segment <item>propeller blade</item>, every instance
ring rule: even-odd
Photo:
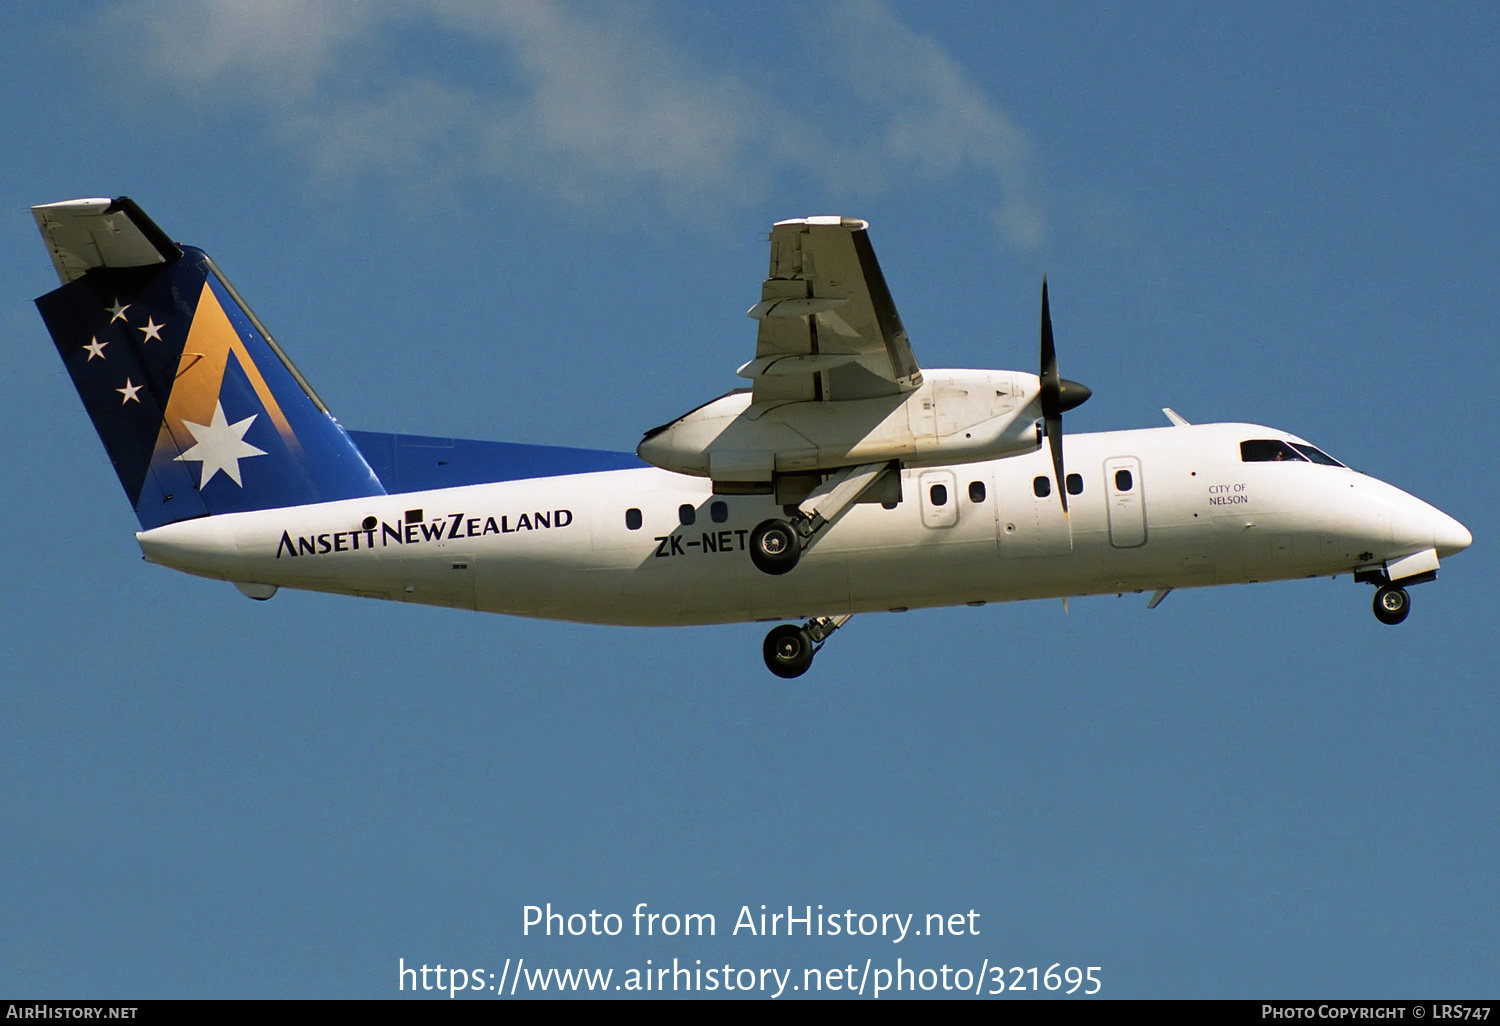
[[[1068,516],[1067,491],[1062,449],[1062,414],[1080,405],[1090,397],[1091,391],[1080,383],[1061,378],[1058,371],[1050,309],[1047,281],[1044,274],[1042,292],[1039,402],[1050,447],[1058,492],[1064,516]]]
[[[1059,497],[1065,517],[1068,513],[1062,446],[1062,423],[1060,415],[1045,417],[1044,424],[1050,447]]]
[[[1042,293],[1040,377],[1041,387],[1040,394],[1043,417],[1051,416],[1060,411],[1054,410],[1060,395],[1060,388],[1049,303],[1047,282],[1044,274]]]

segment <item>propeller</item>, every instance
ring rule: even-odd
[[[1046,278],[1044,274],[1042,293],[1040,372],[1040,403],[1045,431],[1049,441],[1059,496],[1065,518],[1068,512],[1062,445],[1062,414],[1079,406],[1090,397],[1091,391],[1085,385],[1059,377],[1055,351]]]

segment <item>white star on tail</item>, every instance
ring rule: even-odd
[[[137,394],[143,386],[141,385],[133,385],[130,378],[127,378],[124,388],[114,390],[125,396],[122,400],[122,406],[126,403],[133,401],[139,403],[140,401]]]
[[[182,422],[193,435],[197,444],[175,458],[180,461],[198,461],[202,463],[200,483],[200,490],[221,470],[239,486],[243,487],[239,467],[239,460],[265,454],[265,452],[243,441],[243,437],[257,414],[231,425],[227,421],[221,403],[217,403],[211,424],[204,425],[186,421]]]
[[[109,344],[108,341],[101,343],[96,337],[92,337],[89,345],[83,347],[89,352],[88,361],[90,361],[96,357],[104,358],[103,350],[105,346]]]
[[[112,314],[110,324],[117,320],[124,319],[124,313],[131,307],[128,305],[121,305],[117,298],[114,305],[107,310]]]
[[[162,341],[159,332],[164,325],[155,324],[154,318],[148,317],[147,326],[136,329],[143,331],[144,335],[142,343],[152,340]]]

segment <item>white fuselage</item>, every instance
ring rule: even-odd
[[[784,515],[769,496],[713,496],[709,480],[648,468],[530,479],[204,518],[173,524],[137,535],[148,560],[188,572],[258,587],[279,586],[581,622],[644,625],[709,624],[1263,581],[1344,573],[1429,550],[1443,557],[1468,546],[1469,533],[1450,517],[1399,489],[1349,469],[1302,462],[1241,462],[1240,440],[1291,437],[1280,431],[1239,423],[1071,435],[1066,440],[1066,471],[1083,479],[1064,519],[1057,494],[1035,495],[1039,476],[1055,488],[1046,451],[985,462],[902,471],[902,501],[893,508],[862,503],[836,524],[786,576],[769,576],[754,568],[746,550],[747,535],[761,520]]]

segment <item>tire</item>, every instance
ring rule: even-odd
[[[1395,585],[1385,585],[1377,590],[1373,605],[1374,614],[1381,623],[1388,625],[1395,625],[1405,621],[1410,611],[1410,599],[1405,589]]]
[[[816,647],[806,631],[794,624],[784,624],[772,629],[766,636],[763,646],[763,653],[767,667],[773,674],[786,679],[796,678],[805,673],[810,666],[816,651]]]
[[[752,530],[749,539],[750,558],[758,569],[769,575],[783,575],[795,567],[800,559],[801,542],[794,528],[785,521],[773,519],[764,521]]]

